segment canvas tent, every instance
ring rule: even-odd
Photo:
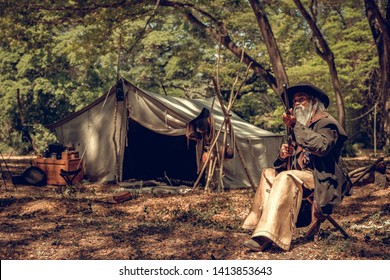
[[[191,100],[157,94],[145,91],[125,80],[121,79],[119,83],[111,88],[108,92],[81,110],[51,125],[50,128],[54,129],[59,143],[75,145],[83,158],[85,175],[92,181],[121,181],[129,179],[149,179],[163,177],[192,181],[198,177],[200,152],[196,147],[196,141],[188,141],[186,135],[186,126],[191,120],[195,119],[204,108],[209,109],[215,121],[215,130],[219,129],[224,119],[222,111],[217,101],[212,98]],[[246,170],[236,154],[233,159],[224,161],[224,175],[223,180],[225,188],[251,187],[248,174],[257,185],[262,169],[271,166],[277,154],[283,137],[254,126],[243,120],[233,113],[230,119],[234,129],[236,142],[244,160]],[[119,85],[123,88],[123,102],[121,96],[117,96],[122,91],[115,88]]]

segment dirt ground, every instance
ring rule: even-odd
[[[130,259],[145,260],[206,260],[213,259],[236,260],[266,259],[277,260],[305,259],[312,260],[340,259],[385,260],[390,259],[390,188],[371,184],[355,187],[353,196],[347,197],[332,216],[345,228],[352,238],[347,240],[326,221],[322,226],[319,240],[315,242],[304,237],[309,227],[297,229],[290,251],[285,252],[274,246],[266,252],[254,253],[242,247],[242,242],[250,237],[250,232],[243,230],[240,226],[250,207],[253,195],[252,190],[237,190],[220,193],[207,193],[201,190],[180,194],[149,193],[145,194],[135,193],[132,199],[121,203],[116,203],[111,196],[120,188],[112,185],[85,184],[69,187],[47,186],[43,187],[5,185],[0,185],[0,258],[4,260],[71,260],[75,259],[104,260],[126,260]]]

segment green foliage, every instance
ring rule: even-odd
[[[238,100],[234,106],[234,109],[237,114],[247,121],[267,130],[275,132],[279,132],[284,129],[284,125],[280,117],[282,116],[283,110],[280,102],[274,93],[270,93],[267,95],[256,94],[252,93],[248,93]]]
[[[49,144],[56,143],[57,141],[55,135],[41,124],[38,124],[33,127],[33,133],[32,133],[34,140],[34,144],[38,150],[42,155],[45,150],[46,150]]]
[[[223,47],[219,48],[218,40],[203,29],[189,22],[183,15],[183,9],[160,6],[154,11],[155,1],[144,1],[140,4],[124,4],[116,6],[114,2],[105,0],[89,1],[75,1],[22,0],[18,1],[0,1],[0,26],[3,32],[0,42],[0,144],[5,147],[18,147],[24,151],[29,150],[20,140],[20,131],[23,126],[15,92],[20,91],[26,121],[25,125],[31,125],[41,146],[54,139],[42,128],[85,106],[109,89],[119,74],[141,87],[153,92],[189,98],[200,98],[214,96],[214,90],[211,79],[218,75],[224,97],[227,101],[237,76],[239,84],[243,83],[246,66],[235,56]],[[348,119],[365,113],[367,83],[372,80],[370,74],[379,66],[376,51],[361,1],[336,1],[322,0],[317,2],[317,22],[334,54],[340,80]],[[311,39],[311,30],[298,11],[292,0],[264,1],[268,18],[275,36],[289,76],[290,85],[302,80],[312,81],[330,94],[331,104],[335,104],[328,66],[315,52]],[[205,1],[201,0],[190,2],[207,13],[192,9],[192,13],[208,27],[219,28],[218,24],[223,23],[236,45],[245,49],[248,54],[266,67],[271,64],[255,17],[247,0],[223,0]],[[250,72],[233,109],[238,114],[255,125],[277,132],[285,130],[280,118],[282,107],[274,93],[269,93],[264,83]],[[371,124],[367,121],[361,126],[347,119],[348,130],[353,135],[351,141],[361,141],[368,145],[371,137],[367,132]],[[330,111],[335,114],[335,106],[331,106]],[[302,1],[307,8],[310,1]],[[213,21],[206,13],[213,17],[217,22]]]

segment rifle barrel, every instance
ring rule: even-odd
[[[287,86],[284,82],[283,86],[283,90],[284,100],[283,102],[286,114],[290,114],[290,110],[289,112],[290,106],[287,94]],[[287,142],[288,146],[290,147],[292,143],[291,128],[287,126],[286,128],[286,132]],[[291,170],[291,158],[290,155],[287,159],[287,170]]]

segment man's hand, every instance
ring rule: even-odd
[[[293,109],[291,109],[290,108],[289,113],[283,113],[282,117],[283,121],[287,127],[293,128],[295,126],[296,122],[296,118],[293,114]]]
[[[288,144],[282,144],[282,146],[280,150],[280,154],[279,155],[281,159],[284,159],[288,157],[293,155],[294,151],[294,150],[293,146],[289,146]]]

